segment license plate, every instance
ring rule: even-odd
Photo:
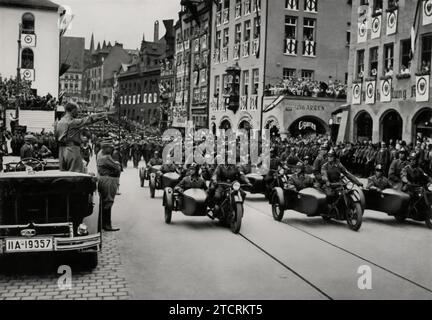
[[[53,251],[54,247],[53,242],[54,244],[53,238],[33,238],[31,239],[6,239],[5,244],[5,252],[8,253],[31,252]]]

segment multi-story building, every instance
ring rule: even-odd
[[[60,92],[62,92],[64,97],[63,101],[67,101],[72,100],[78,102],[82,102],[83,88],[84,59],[85,45],[85,38],[81,37],[62,37],[61,41],[60,58],[61,63],[70,67],[64,74],[60,76]]]
[[[176,53],[175,62],[176,66],[175,89],[175,102],[173,108],[173,121],[172,125],[175,127],[185,127],[187,120],[192,120],[196,128],[208,128],[209,98],[209,93],[208,89],[211,57],[210,58],[211,17],[212,1],[206,0],[196,5],[196,15],[194,16],[190,11],[185,8],[179,14],[180,18],[175,27],[176,41]]]
[[[213,5],[212,44],[212,63],[210,81],[210,127],[214,130],[218,128],[275,128],[282,134],[295,134],[311,131],[330,133],[329,121],[335,109],[346,101],[343,91],[347,76],[346,71],[348,59],[349,25],[351,8],[349,2],[337,0],[230,0],[222,0]]]
[[[349,65],[349,95],[348,100],[350,104],[349,123],[346,129],[346,136],[354,140],[368,139],[374,142],[402,139],[408,142],[415,142],[416,138],[427,137],[432,138],[432,109],[430,105],[430,69],[432,57],[432,1],[411,1],[405,0],[393,1],[373,0],[367,1],[355,0],[352,7],[351,24],[352,37],[351,41]],[[414,24],[416,32],[415,47],[411,46],[411,29]]]
[[[174,43],[173,20],[164,20],[166,34],[159,40],[159,21],[155,23],[154,41],[147,41],[143,39],[137,61],[128,65],[123,65],[118,74],[119,97],[120,107],[120,114],[130,120],[149,125],[159,124],[163,121],[168,121],[166,112],[171,104],[174,75],[172,69],[173,61]]]
[[[104,41],[102,47],[99,42],[96,50],[90,48],[91,56],[91,65],[86,66],[85,77],[86,98],[89,100],[92,107],[98,109],[108,109],[112,107],[112,101],[114,78],[114,73],[118,71],[122,64],[128,64],[133,62],[136,52],[133,50],[128,50],[124,49],[122,44],[117,42],[113,45]]]
[[[41,96],[49,94],[55,97],[58,97],[59,74],[59,52],[60,48],[59,9],[59,5],[47,0],[24,0],[20,1],[6,0],[0,0],[0,74],[4,77],[17,77],[17,68],[19,68],[21,79],[32,81],[32,88],[35,89],[36,94]],[[19,44],[16,42],[20,40]]]

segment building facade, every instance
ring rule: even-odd
[[[54,97],[58,97],[59,75],[60,37],[58,5],[48,0],[24,0],[19,2],[10,0],[0,0],[0,74],[4,77],[17,77],[17,60],[21,79],[32,81],[32,88],[35,89],[37,95],[42,96],[49,94]],[[17,42],[18,38],[20,38],[20,48]]]
[[[302,117],[308,117],[308,122],[313,122],[313,128],[324,128],[326,132],[330,132],[329,121],[335,108],[345,101],[344,90],[347,77],[346,68],[348,61],[349,27],[351,7],[349,3],[339,1],[299,0],[274,1],[264,0],[223,0],[214,5],[212,32],[212,63],[210,81],[210,127],[214,130],[218,128],[254,128],[277,127],[282,135],[299,131],[289,127]],[[300,113],[287,112],[301,104],[320,106],[321,101],[326,101],[324,111],[318,117],[313,108],[300,108]],[[232,93],[238,91],[238,108],[228,102]],[[232,68],[236,69],[234,76],[230,75]],[[302,102],[296,101],[296,95]]]
[[[168,111],[172,104],[174,76],[173,68],[174,50],[174,41],[173,20],[164,20],[166,32],[162,39],[157,39],[159,36],[159,22],[155,23],[154,41],[147,41],[143,39],[137,61],[131,64],[122,66],[118,74],[120,113],[123,117],[136,122],[147,125],[160,125],[162,121],[168,122]]]
[[[211,58],[210,53],[211,23],[212,1],[206,0],[196,6],[196,13],[195,17],[189,10],[184,9],[179,13],[180,18],[175,27],[175,41],[176,45],[175,58],[175,99],[173,107],[173,120],[172,125],[175,127],[182,127],[186,126],[188,120],[192,120],[196,128],[208,128],[209,118],[209,79]]]
[[[79,37],[62,37],[61,41],[60,58],[61,63],[69,66],[69,69],[64,74],[60,76],[60,90],[63,94],[63,101],[74,101],[82,103],[83,93],[83,83],[85,43],[85,38]]]
[[[370,1],[367,5],[365,1],[355,0],[353,4],[351,19],[351,30],[352,36],[349,64],[349,85],[350,121],[346,131],[348,137],[353,140],[371,140],[375,142],[402,139],[409,143],[423,137],[432,138],[432,110],[430,106],[430,70],[432,55],[432,1],[410,1],[406,0],[392,1]],[[416,36],[415,46],[411,48],[411,28],[415,24]]]

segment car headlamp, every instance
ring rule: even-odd
[[[239,191],[241,186],[239,182],[235,182],[233,185],[233,190],[235,191]]]
[[[431,193],[432,191],[432,184],[429,184],[428,189]]]
[[[77,233],[79,236],[83,236],[88,235],[88,227],[84,224],[80,224],[77,229]]]
[[[284,169],[280,169],[279,172],[280,175],[284,175],[285,174],[285,170]]]
[[[348,182],[346,186],[347,186],[348,189],[353,189],[354,188],[354,184],[352,182]]]

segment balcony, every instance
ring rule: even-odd
[[[234,60],[238,60],[240,57],[240,47],[241,47],[240,43],[236,43],[234,46],[234,50],[233,55]]]
[[[285,41],[285,45],[284,52],[286,55],[295,56],[297,55],[297,49],[298,41],[294,39],[286,39]]]
[[[316,55],[316,42],[311,40],[307,40],[303,41],[303,56],[306,57],[315,57]]]
[[[242,55],[244,58],[249,57],[250,53],[250,42],[244,42],[242,46],[243,48],[243,55]]]

